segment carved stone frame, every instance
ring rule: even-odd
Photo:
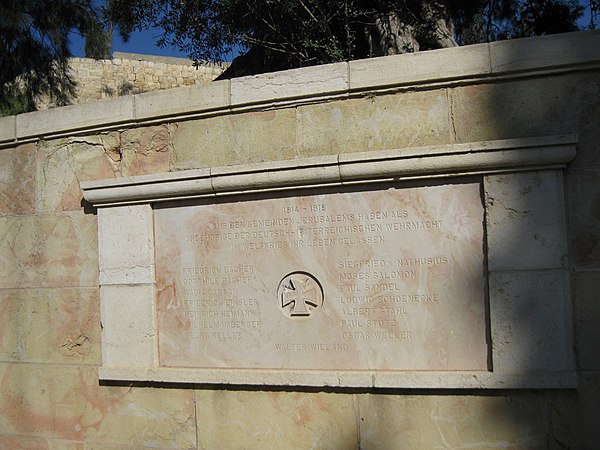
[[[576,386],[566,228],[562,170],[575,156],[576,136],[551,136],[547,137],[493,141],[327,156],[307,159],[213,168],[81,183],[85,200],[97,208],[102,329],[102,365],[98,375],[105,380],[149,381],[218,384],[404,388],[475,388],[498,389],[537,388],[571,388]],[[492,370],[471,372],[194,369],[158,367],[156,330],[153,204],[166,201],[261,192],[271,192],[361,183],[448,178],[477,175],[482,179],[486,220],[489,303]],[[521,357],[523,345],[535,359]],[[513,213],[528,210],[526,216]]]

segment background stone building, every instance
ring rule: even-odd
[[[120,52],[114,52],[112,59],[98,60],[87,58],[71,58],[70,63],[72,79],[76,82],[76,96],[72,100],[73,104],[87,103],[114,97],[198,84],[212,81],[224,71],[229,63],[210,63],[206,62],[195,65],[191,60],[183,58],[154,56]],[[47,99],[41,99],[38,105],[38,109],[46,109],[52,106]]]

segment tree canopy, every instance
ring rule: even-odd
[[[107,15],[118,27],[125,39],[133,30],[153,26],[164,30],[158,44],[174,45],[187,52],[193,60],[217,60],[233,48],[241,48],[246,52],[234,62],[224,77],[231,77],[318,64],[497,40],[578,30],[577,23],[585,5],[577,0],[291,0],[110,0],[107,6]]]
[[[100,22],[100,11],[93,4],[92,0],[3,0],[0,4],[0,111],[2,115],[28,111],[35,109],[35,100],[41,95],[49,95],[56,104],[67,104],[74,91],[74,83],[68,74],[69,34],[72,30],[77,30],[87,36]]]
[[[0,3],[0,114],[12,114],[34,109],[36,99],[42,95],[49,95],[55,105],[67,104],[74,91],[74,84],[68,73],[69,33],[75,29],[86,37],[86,55],[98,58],[108,57],[113,26],[126,40],[133,31],[154,27],[162,30],[158,45],[179,47],[194,60],[220,60],[234,49],[242,52],[222,77],[226,78],[326,63],[490,41],[578,30],[577,22],[585,8],[589,8],[593,22],[600,0],[250,0],[43,0],[5,0]]]

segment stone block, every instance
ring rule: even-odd
[[[75,105],[17,115],[17,138],[22,139],[37,136],[51,135],[61,132],[89,127],[102,126],[134,120],[133,96],[124,96],[116,98],[85,104]]]
[[[6,116],[0,118],[0,142],[10,142],[16,140],[16,116]]]
[[[48,439],[41,437],[12,436],[10,435],[0,435],[0,449],[13,450],[87,450],[86,446],[83,442],[69,441],[58,439]]]
[[[102,330],[102,361],[105,366],[151,367],[155,366],[155,348],[156,334],[154,304],[154,284],[139,284],[132,286],[101,286],[100,290]]]
[[[502,270],[537,269],[567,267],[567,246],[562,171],[545,171],[543,172],[527,172],[484,176],[488,250],[488,266],[491,271]]]
[[[298,120],[299,152],[302,156],[311,156],[325,153],[332,154],[391,149],[450,143],[451,139],[448,104],[445,91],[424,91],[331,103],[299,108]]]
[[[127,445],[117,445],[113,443],[94,442],[86,441],[85,446],[85,450],[131,450],[131,446]],[[169,446],[165,443],[159,448],[166,450],[177,449],[182,448],[175,443],[173,446]],[[135,450],[156,450],[156,447],[150,446],[144,446],[136,445]],[[189,447],[190,449],[196,447]]]
[[[356,152],[382,150],[449,143],[451,138],[448,104],[445,91],[426,91],[382,96],[373,98],[357,99],[306,106],[298,108],[298,152],[302,157]]]
[[[549,432],[549,449],[595,449],[600,441],[600,427],[598,427],[598,418],[600,414],[600,372],[580,372],[577,390],[558,392],[548,396]]]
[[[171,148],[169,140],[169,128],[167,124],[162,125],[140,128],[125,129],[121,133],[121,142],[120,147],[122,155],[122,160],[120,166],[120,171],[123,176],[128,176],[143,175],[151,173],[169,172],[170,166]]]
[[[187,390],[109,386],[99,386],[96,368],[83,366],[19,364],[0,364],[0,428],[4,434],[17,434],[81,442],[89,441],[106,444],[110,449],[125,446],[129,448],[196,448],[196,436],[193,391]]]
[[[544,448],[546,441],[546,421],[545,406],[542,395],[520,394],[512,396],[479,396],[463,395],[449,396],[427,395],[376,395],[359,395],[361,449],[403,449],[466,448],[484,449],[495,448]]]
[[[553,372],[566,372],[574,370],[572,316],[568,273],[565,269],[551,270],[492,272],[489,277],[491,335],[492,343],[492,363],[494,372],[502,373]]]
[[[445,80],[460,79],[491,73],[488,44],[481,44],[438,50],[434,50],[353,61],[349,61],[350,75],[350,90],[373,88],[383,86],[418,84]]]
[[[36,150],[34,144],[26,144],[13,148],[0,149],[0,215],[23,214],[30,214],[35,212],[36,170]]]
[[[568,212],[569,218],[571,246],[574,266],[584,268],[600,268],[600,183],[600,166],[580,169],[573,169],[568,172],[567,197],[569,208]]]
[[[598,292],[600,292],[600,270],[593,270],[595,271],[575,272],[573,279],[575,332],[577,358],[577,365],[580,370],[587,370],[600,371],[600,328],[598,325],[600,322],[600,302],[598,296]]]
[[[98,229],[100,284],[104,285],[115,284],[152,283],[154,279],[154,266],[153,261],[154,243],[152,213],[152,209],[149,204],[102,208],[98,209]]]
[[[315,96],[346,91],[348,87],[348,63],[331,64],[288,70],[246,77],[232,78],[231,83],[231,104],[235,105],[287,99],[309,96]]]
[[[291,159],[295,157],[296,130],[295,109],[282,109],[278,110],[217,117],[180,123],[172,125],[173,167],[179,170],[195,168],[221,166],[277,160]]]
[[[490,43],[490,54],[493,73],[501,73],[537,69],[548,67],[565,66],[587,62],[591,63],[600,61],[600,31],[594,31],[534,37],[530,38],[500,41]]]
[[[64,289],[42,289],[34,290],[18,289],[0,290],[0,360],[7,361],[77,364],[100,364],[100,312],[98,290],[94,288],[78,289],[66,288]]]
[[[597,167],[600,166],[600,147],[597,142],[600,142],[600,123],[597,119],[600,115],[600,102],[597,100],[600,96],[600,78],[596,72],[591,71],[583,73],[574,78],[569,95],[565,108],[568,108],[567,112],[573,116],[563,118],[567,122],[574,120],[578,135],[577,158],[570,164],[568,169]]]
[[[522,80],[509,81],[495,84],[479,84],[451,89],[452,120],[458,142],[466,142],[532,136],[544,136],[579,133],[581,139],[592,142],[600,133],[598,122],[595,118],[600,108],[596,99],[600,90],[600,81],[594,73],[581,73]],[[596,146],[592,149],[596,163],[600,160],[600,152]]]
[[[74,211],[81,211],[82,193],[78,184],[82,181],[99,179],[114,178],[118,168],[115,162],[115,155],[120,155],[114,143],[116,133],[106,133],[108,134],[75,138],[63,139],[38,144],[38,160],[37,177],[38,181],[37,194],[37,212]]]
[[[73,286],[93,287],[98,285],[97,240],[96,217],[79,213],[63,213],[58,215],[16,216],[0,218],[0,288],[75,287]]]
[[[355,403],[353,395],[346,394],[288,392],[241,391],[197,390],[196,394],[198,438],[198,448],[238,449],[243,448],[282,448],[353,449],[358,447],[358,435]]]
[[[184,113],[187,114],[195,112],[228,107],[230,103],[230,84],[229,80],[215,82],[198,84],[190,87],[186,87],[171,89],[166,92],[154,92],[146,93],[135,96],[136,108],[136,118],[143,119]]]

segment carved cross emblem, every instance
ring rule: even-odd
[[[280,307],[285,316],[292,318],[305,318],[310,316],[314,310],[318,309],[323,304],[323,294],[322,289],[316,278],[309,274],[304,272],[294,272],[283,278],[279,284],[278,295]]]

